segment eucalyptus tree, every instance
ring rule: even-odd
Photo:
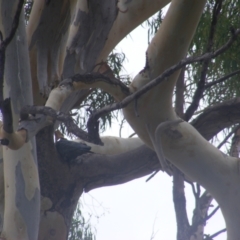
[[[1,238],[6,239],[67,239],[73,214],[82,193],[100,187],[118,184],[161,170],[174,174],[174,194],[178,231],[177,239],[203,239],[204,224],[207,218],[207,211],[213,197],[217,200],[222,210],[226,223],[229,240],[240,239],[238,225],[240,221],[239,192],[239,159],[224,154],[207,142],[223,129],[231,127],[240,122],[240,117],[237,81],[225,82],[231,77],[239,73],[238,65],[239,1],[173,0],[164,18],[150,43],[146,53],[146,65],[128,86],[113,73],[111,64],[107,64],[107,59],[116,45],[137,26],[168,4],[170,0],[143,0],[119,1],[69,0],[49,1],[34,0],[26,21],[21,13],[24,1],[10,0],[1,0],[0,84],[1,109],[3,116],[1,131],[1,142],[3,146],[3,163],[1,163],[1,215],[2,225]],[[125,117],[140,139],[99,138],[99,117],[117,109],[122,109]],[[196,191],[196,198],[199,204],[191,226],[187,218],[183,188],[183,179],[197,182],[209,191],[201,196]],[[69,113],[72,109],[79,108],[86,98],[102,108],[91,113],[87,125],[87,132],[79,129]],[[86,142],[91,142],[91,147],[96,153],[89,152],[90,147],[63,139],[57,142],[57,152],[54,141],[54,130],[59,126],[59,121],[64,122],[68,132],[73,133]],[[200,100],[211,105],[205,109],[201,108],[199,113]],[[113,97],[93,91],[99,87]],[[173,94],[176,86],[175,103],[176,112],[173,106]],[[191,123],[187,123],[195,113],[199,114]],[[231,148],[236,148],[239,141],[235,141]],[[217,83],[222,85],[216,92]],[[112,104],[107,107],[105,99]],[[109,149],[115,154],[111,156]],[[226,97],[223,91],[228,91]],[[119,152],[119,146],[124,146]],[[120,142],[113,145],[114,141]]]

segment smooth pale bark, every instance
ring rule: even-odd
[[[103,142],[103,146],[98,145],[87,142],[80,139],[76,139],[75,141],[83,143],[91,147],[91,151],[95,153],[110,155],[118,154],[121,153],[129,151],[139,147],[144,144],[141,139],[137,138],[124,138],[109,136],[104,136],[106,137],[101,137],[101,141]],[[61,85],[56,88],[52,90],[48,99],[45,106],[46,106],[50,107],[57,111],[61,109],[60,108],[65,99],[69,96],[73,89],[71,85]],[[125,96],[121,90],[122,89],[116,88],[116,92],[115,96]],[[106,84],[103,86],[105,86],[109,88],[110,86]],[[84,84],[83,87],[84,89]]]
[[[34,103],[38,105],[44,105],[47,97],[50,91],[50,87],[55,85],[54,84],[61,79],[62,70],[59,66],[62,52],[66,50],[66,40],[68,32],[68,26],[71,20],[70,12],[70,8],[74,8],[77,1],[60,0],[58,1],[49,1],[35,0],[33,4],[32,10],[27,27],[27,31],[30,59],[33,88],[34,98]]]
[[[95,31],[82,46],[77,40],[80,33],[84,33],[81,28],[82,20],[77,18],[77,12],[85,17],[89,12],[87,1],[62,1],[55,2],[55,11],[60,12],[56,22],[50,20],[57,15],[48,8],[54,2],[35,1],[32,17],[29,26],[29,39],[34,88],[47,95],[49,85],[61,76],[63,67],[66,75],[93,69],[96,62],[104,59],[119,40],[132,28],[134,24],[138,25],[140,19],[145,17],[157,7],[145,1],[121,1],[117,3],[119,12],[115,21],[113,16],[109,19],[114,20],[106,27],[103,35],[104,40],[97,46],[97,53],[87,51],[99,40],[94,37]],[[134,80],[130,88],[132,92],[136,91],[176,62],[184,58],[201,14],[205,1],[174,0],[160,29],[148,49],[146,68]],[[125,114],[135,130],[148,145],[152,146],[147,130],[146,125],[150,127],[149,135],[153,136],[157,125],[162,122],[177,119],[172,107],[172,92],[179,73],[175,73],[166,81],[139,99],[137,109],[134,109],[133,104],[125,109]],[[66,239],[68,227],[64,221],[65,216],[57,211],[52,212],[52,206],[57,206],[51,198],[43,197],[42,202],[40,232],[39,239],[51,238],[56,239]],[[52,96],[46,104],[58,111],[63,102],[73,89],[61,87],[52,91]],[[165,140],[165,136],[161,140],[157,131],[156,142],[153,137],[155,148],[161,156],[166,155],[169,160],[175,163],[175,158],[178,154],[169,150],[172,146],[170,140],[159,149],[158,144]],[[201,176],[195,174],[196,168],[195,163],[184,168],[185,164],[183,159],[178,165],[183,165],[183,171],[195,179],[201,181]],[[232,238],[237,237],[233,229],[237,226],[228,221],[228,229],[232,234]],[[175,136],[177,140],[182,137],[178,131],[166,136],[172,140]],[[21,169],[16,163],[6,164],[6,168]],[[59,29],[61,23],[63,27],[60,35],[52,30]],[[157,4],[164,5],[168,1],[152,1]],[[215,152],[211,148],[210,152],[215,156],[220,158],[219,153]],[[106,90],[115,96],[119,90],[115,92],[110,88]],[[50,24],[47,32],[43,32],[45,24]],[[205,146],[200,138],[196,137],[201,147]],[[189,130],[187,125],[184,133],[188,131],[195,136],[194,131]],[[28,187],[28,198],[34,188]],[[71,20],[72,24],[69,30],[65,28]],[[208,180],[203,180],[203,184],[207,184],[210,178],[210,171]],[[8,180],[7,187],[9,182],[13,185],[14,181]],[[183,122],[176,126],[185,126]],[[106,89],[107,87],[100,84],[99,86]],[[200,172],[207,166],[206,162]],[[18,191],[11,190],[12,195]],[[223,197],[222,192],[217,198]],[[17,219],[22,218],[16,213]],[[92,183],[90,182],[88,188],[89,190]],[[137,112],[140,117],[135,117]],[[29,163],[30,168],[35,168]],[[12,234],[17,234],[15,229]],[[28,146],[26,152],[30,152]],[[21,150],[18,157],[21,158]],[[222,180],[221,184],[227,184]],[[219,168],[222,172],[221,163]],[[211,192],[214,188],[210,186]],[[218,191],[214,190],[216,196]],[[121,32],[122,27],[126,28]],[[165,134],[160,131],[160,135]],[[29,173],[29,178],[33,177]],[[236,216],[235,221],[239,221]],[[96,3],[91,2],[92,6]],[[89,43],[88,47],[84,44]],[[203,150],[199,147],[198,151]],[[186,156],[187,161],[190,157]]]
[[[53,140],[53,126],[45,128],[37,134],[37,150],[41,188],[41,217],[39,229],[39,235],[38,240],[52,239],[53,240],[67,240],[68,232],[76,205],[83,190],[83,180],[81,177],[77,179],[73,171],[75,171],[75,165],[71,166],[65,162],[61,161],[55,148],[55,144]]]
[[[138,74],[134,79],[129,88],[131,92],[135,92],[145,85],[150,81],[158,76],[165,70],[184,58],[186,54],[191,41],[201,16],[206,0],[197,1],[199,0],[173,0],[162,24],[156,35],[153,39],[147,51],[147,60],[145,69]],[[153,148],[149,133],[154,136],[154,132],[159,123],[176,118],[176,114],[172,107],[172,100],[173,90],[179,74],[179,71],[171,75],[168,79],[151,90],[137,100],[137,104],[133,103],[129,104],[123,111],[124,115],[131,126],[142,140],[149,146]],[[97,81],[88,85],[77,82],[73,82],[73,87],[78,90],[81,89],[95,87],[99,87],[108,92],[117,99],[123,99],[127,96],[120,89],[112,87],[111,84],[107,84],[103,81],[101,82]]]
[[[22,147],[25,143],[27,139],[26,132],[25,130],[18,131],[11,133],[5,132],[2,125],[0,125],[0,135],[1,139],[7,139],[9,141],[8,148],[12,150],[17,150]]]
[[[213,146],[200,135],[195,128],[194,128],[189,124],[185,122],[178,123],[175,121],[168,121],[159,125],[156,131],[155,137],[156,142],[155,147],[156,153],[161,155],[164,154],[166,158],[170,161],[186,174],[206,188],[218,202],[220,206],[226,222],[228,236],[228,240],[240,239],[239,225],[240,219],[240,208],[239,204],[240,198],[240,191],[239,184],[240,180],[239,167],[239,159],[227,156]]]
[[[135,92],[160,74],[169,67],[175,64],[179,61],[184,58],[186,54],[202,13],[206,0],[196,1],[198,0],[182,0],[178,1],[176,0],[172,2],[167,14],[156,35],[153,39],[147,51],[147,60],[145,69],[136,76],[130,86],[130,91]],[[151,139],[149,138],[148,131],[146,127],[148,124],[150,134],[153,135],[156,128],[160,122],[176,118],[176,114],[172,107],[172,100],[173,90],[179,74],[179,71],[173,74],[164,82],[160,84],[137,100],[137,106],[133,103],[128,105],[123,111],[124,115],[129,123],[139,136],[148,146],[152,147]],[[73,86],[75,90],[94,87],[99,87],[111,94],[116,99],[122,100],[126,96],[120,89],[112,87],[110,84],[106,84],[104,81],[100,82],[97,81],[88,85],[77,82],[73,82]],[[160,110],[155,110],[159,107],[159,103],[161,103]]]
[[[60,0],[56,2],[51,1],[47,2],[40,0],[35,0],[33,6],[32,11],[27,28],[28,37],[28,41],[30,49],[31,69],[33,81],[34,103],[38,105],[43,105],[46,100],[42,97],[49,94],[50,86],[54,85],[60,80],[62,75],[65,78],[76,73],[92,72],[96,64],[106,59],[108,55],[121,40],[124,37],[142,22],[148,18],[167,4],[170,0],[153,0],[150,5],[147,0],[117,1],[119,2],[109,1],[92,1],[80,0],[78,1]],[[40,93],[44,94],[41,97]]]
[[[52,90],[46,103],[45,106],[50,107],[55,110],[58,111],[59,111],[63,103],[72,92],[73,90],[71,86],[70,85],[66,85],[64,86],[59,86],[56,88]]]
[[[184,58],[186,54],[202,13],[206,0],[173,0],[167,13],[158,31],[149,46],[147,53],[147,61],[145,69],[136,76],[130,86],[130,91],[135,92],[150,81],[160,75],[165,70],[179,61]],[[137,100],[137,108],[134,103],[128,105],[123,111],[124,115],[128,122],[138,135],[148,146],[152,147],[152,143],[149,137],[146,125],[148,125],[149,133],[153,135],[159,123],[176,118],[176,114],[172,107],[172,101],[173,89],[178,78],[180,70],[173,74],[163,82]],[[136,114],[137,111],[138,117]]]
[[[127,152],[139,147],[144,144],[139,138],[123,138],[111,136],[104,136],[100,138],[103,143],[103,146],[98,145],[87,142],[80,139],[78,140],[77,138],[75,141],[83,143],[87,144],[86,145],[91,147],[91,151],[95,153],[103,154],[108,155],[113,155],[122,153]]]
[[[147,64],[146,69],[137,75],[130,86],[130,90],[133,92],[139,89],[154,78],[156,77],[169,67],[179,61],[185,56],[199,20],[206,1],[197,1],[183,0],[181,1],[173,1],[163,22],[159,30],[153,39],[147,51]],[[131,104],[123,110],[124,115],[129,123],[139,136],[148,146],[153,147],[146,126],[149,125],[149,132],[152,136],[156,128],[159,123],[168,119],[173,119],[177,117],[172,107],[172,92],[178,77],[179,72],[176,72],[166,81],[147,93],[138,100],[137,109],[134,104]],[[121,89],[115,88],[104,82],[95,82],[89,85],[85,85],[75,81],[73,84],[74,89],[81,89],[93,87],[100,87],[109,93],[117,99],[123,99],[125,96]],[[156,111],[156,106],[154,105],[161,103],[161,111]],[[136,116],[136,111],[138,112],[139,116]]]
[[[29,25],[29,40],[35,96],[43,99],[38,93],[40,89],[44,94],[48,94],[50,84],[61,77],[62,70],[65,66],[64,74],[66,75],[87,70],[92,70],[97,61],[103,60],[115,45],[134,25],[138,25],[141,20],[146,17],[145,12],[149,14],[157,9],[156,4],[164,5],[167,1],[153,1],[153,5],[146,1],[118,1],[118,13],[116,20],[112,17],[107,29],[100,37],[107,37],[100,41],[90,34],[82,46],[77,44],[81,31],[81,20],[73,17],[81,13],[83,17],[88,14],[86,0],[80,1],[41,1],[35,0],[33,10]],[[111,180],[88,179],[79,177],[77,181],[71,178],[71,171],[81,170],[82,165],[77,169],[67,168],[66,164],[54,163],[48,163],[52,158],[54,147],[53,143],[44,153],[39,153],[45,162],[41,162],[42,166],[41,174],[43,191],[40,231],[39,239],[66,239],[71,216],[76,202],[83,189],[87,190],[106,185],[114,184],[132,179],[132,174],[127,173],[121,181],[113,175]],[[205,1],[175,0],[172,5],[161,28],[148,49],[146,69],[136,78],[131,86],[133,92],[143,86],[153,78],[161,74],[164,70],[184,57],[194,32]],[[166,120],[173,120],[177,117],[172,109],[172,90],[179,73],[175,73],[164,83],[138,101],[138,112],[141,117],[136,117],[133,105],[126,110],[130,112],[130,120],[145,141],[152,145],[147,135],[146,125],[150,126],[150,134],[152,136],[158,124]],[[6,171],[10,171],[10,178],[6,181],[5,186],[15,187],[16,178],[18,183],[25,183],[25,198],[19,195],[21,199],[31,199],[37,186],[36,179],[27,185],[27,180],[37,176],[35,163],[30,155],[26,158],[24,154],[29,153],[31,146],[25,146],[14,153],[8,150],[3,150],[11,157],[18,157],[18,161],[6,161]],[[56,111],[69,94],[68,89],[59,89],[53,92],[53,98],[49,99],[47,106],[52,106]],[[22,231],[24,236],[16,239],[27,239],[27,231],[24,226],[19,225],[14,229],[11,221],[11,225],[6,223],[5,229],[11,229],[13,235],[19,234],[18,230]],[[8,205],[7,210],[11,213],[8,218],[15,211],[15,217],[21,225],[21,210],[27,210],[21,205],[11,209]],[[157,134],[156,150],[165,153],[168,149],[169,145],[157,147],[159,143],[166,140],[159,139]],[[23,60],[26,52],[20,54],[16,47],[14,59],[18,60],[21,55],[21,64],[27,63],[29,60]],[[135,173],[135,177],[151,172],[143,163],[144,171]],[[18,101],[17,97],[21,91],[11,95],[14,99],[14,104]],[[97,46],[97,55],[93,46],[98,41],[102,43]],[[11,191],[14,200],[15,195],[22,193],[17,191]],[[175,153],[170,154],[170,160],[174,162]],[[70,29],[65,29],[71,20],[73,24]],[[228,221],[228,230],[235,225]],[[14,105],[14,113],[18,113],[18,106]],[[193,165],[192,170],[189,165],[190,170],[183,167],[185,171],[195,171]],[[22,38],[15,39],[17,47]],[[198,145],[202,145],[202,140],[197,137]],[[22,80],[21,75],[16,75],[15,79]],[[71,199],[67,197],[69,192],[74,195]],[[34,214],[34,220],[38,220],[38,214]],[[69,51],[67,53],[65,42],[68,38],[67,47]],[[84,185],[75,189],[79,182]],[[15,68],[11,65],[11,70],[16,74]],[[218,157],[220,152],[216,153],[210,148],[213,153]],[[173,138],[180,135],[173,132]],[[156,103],[161,111],[156,111]],[[184,132],[191,131],[187,126]],[[12,178],[12,173],[16,173],[16,177]],[[89,42],[88,48],[83,45]],[[128,29],[121,32],[122,27]],[[92,167],[87,163],[84,167]],[[26,169],[31,169],[26,175]],[[45,144],[40,141],[39,146]],[[234,239],[234,230],[231,238]],[[178,125],[185,126],[183,122]],[[94,5],[94,1],[88,1]],[[59,96],[58,90],[62,91]],[[75,200],[70,203],[69,199]],[[33,227],[31,232],[36,231]],[[28,207],[33,205],[28,203]],[[15,125],[17,119],[15,116]],[[100,163],[96,161],[96,165]],[[12,204],[10,200],[8,204]]]
[[[62,214],[55,210],[53,210],[53,204],[50,198],[46,197],[42,197],[41,200],[41,205],[40,220],[39,231],[38,240],[43,240],[47,239],[56,240],[65,240],[67,239],[68,231],[67,224],[66,226],[65,220]]]
[[[40,192],[36,156],[35,141],[33,140],[23,145],[19,150],[14,151],[6,147],[3,148],[4,170],[4,183],[5,197],[4,216],[3,229],[1,236],[5,239],[12,239],[28,240],[37,239],[39,222],[40,198]],[[14,38],[8,47],[6,53],[4,83],[4,97],[10,97],[12,101],[12,109],[14,125],[14,129],[18,127],[19,112],[22,106],[28,104],[32,104],[30,68],[29,64],[27,44],[25,29],[24,16],[22,13],[20,21],[19,27]],[[4,37],[9,33],[18,2],[17,0],[0,0],[1,18],[0,22],[2,23],[1,30]]]
[[[148,0],[129,0],[131,1],[119,0],[117,6],[118,10],[118,14],[116,19],[109,33],[108,38],[102,51],[98,58],[97,62],[105,61],[105,60],[109,54],[120,41],[135,28],[159,10],[168,4],[171,0],[152,0],[150,5]]]

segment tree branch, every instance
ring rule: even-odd
[[[111,87],[111,85],[119,87],[121,90],[126,96],[130,94],[129,88],[123,83],[118,79],[113,77],[111,78],[103,74],[97,73],[89,73],[87,74],[77,74],[75,75],[70,79],[74,82],[79,82],[83,83],[87,85],[91,85],[94,83],[100,82],[104,82]],[[60,84],[61,86],[61,83]]]
[[[213,86],[226,80],[229,78],[234,76],[240,73],[240,70],[236,70],[238,71],[235,71],[218,79],[215,81],[211,82],[207,84],[205,84],[205,90]]]
[[[7,46],[9,45],[13,38],[15,34],[19,24],[19,20],[23,4],[24,4],[24,0],[19,0],[19,1],[15,15],[12,23],[12,27],[8,36],[3,40],[2,32],[0,30],[0,102],[3,101],[3,88],[4,76],[5,58],[5,54]]]
[[[190,231],[190,236],[194,235],[196,236],[202,236],[204,226],[205,226],[207,212],[211,203],[213,199],[211,195],[206,191],[201,195],[203,196],[199,197],[195,197],[196,202],[196,206],[193,213],[192,224],[189,231]],[[201,238],[202,237],[198,238],[201,239]],[[197,237],[195,238],[198,239]]]
[[[235,128],[234,129],[234,137],[233,135],[230,151],[230,155],[234,157],[239,158],[239,153],[240,137],[240,127],[239,125]]]
[[[106,114],[111,111],[124,108],[125,107],[134,100],[136,100],[151,89],[162,82],[166,80],[172,74],[176,71],[180,69],[184,66],[191,63],[203,61],[208,59],[212,59],[216,57],[228,49],[236,39],[240,32],[240,29],[235,30],[237,31],[232,31],[231,34],[232,34],[228,41],[220,48],[214,52],[206,53],[200,56],[196,57],[189,57],[185,59],[180,61],[180,62],[164,71],[160,76],[154,79],[147,84],[143,87],[126,98],[120,102],[112,104],[112,105],[104,107],[101,109],[92,114],[88,121],[88,125],[94,126],[99,118],[100,117],[105,114]],[[90,133],[95,130],[93,129],[88,129],[89,133]]]
[[[209,140],[219,132],[225,128],[229,127],[235,124],[240,122],[240,98],[235,98],[230,100],[229,100],[211,107],[205,109],[202,114],[191,122],[192,125],[208,140]]]
[[[205,221],[209,220],[220,208],[218,205],[205,219]]]
[[[24,2],[24,0],[19,0],[19,1],[15,15],[12,23],[12,27],[10,32],[9,34],[2,43],[1,45],[6,49],[6,48],[12,40],[15,34],[18,27],[19,23],[20,16]]]
[[[194,195],[195,199],[199,199],[200,197],[201,191],[199,183],[198,185],[197,183],[195,188],[195,185],[192,183],[191,183],[193,195]]]
[[[210,240],[214,238],[220,234],[226,232],[226,229],[223,229],[221,230],[210,236],[209,237],[209,238],[204,239],[207,240],[209,239]]]
[[[230,126],[240,121],[240,98],[234,98],[234,99],[227,101],[209,108],[205,109],[202,114],[193,121],[191,123],[208,141],[219,132],[225,128]],[[19,129],[26,129],[28,132],[28,139],[34,136],[39,130],[48,125],[53,123],[53,121],[58,120],[65,123],[67,127],[68,131],[79,137],[83,140],[91,142],[88,133],[78,128],[78,127],[74,122],[71,115],[62,113],[63,112],[57,112],[52,109],[48,107],[41,106],[26,106],[21,110],[21,115],[32,114],[42,114],[50,117],[53,119],[46,119],[39,116],[34,117],[30,119],[25,119],[20,122]]]
[[[84,191],[87,192],[93,189],[105,186],[109,186],[124,183],[134,179],[142,177],[152,173],[154,171],[161,169],[158,159],[154,151],[144,145],[136,149],[122,154],[119,154],[110,156],[98,154],[87,154],[80,156],[76,159],[77,164],[78,165],[74,164],[74,168],[76,168],[76,174],[82,179],[84,179]]]
[[[117,155],[109,156],[98,154],[90,154],[79,156],[77,160],[71,169],[74,170],[80,181],[84,181],[85,191],[89,191],[96,188],[124,183],[132,180],[138,177],[141,177],[162,169],[155,152],[144,145],[143,146],[132,151]],[[208,140],[214,136],[218,132],[229,126],[236,121],[240,121],[240,98],[238,98],[207,109],[191,124]],[[209,132],[208,125],[214,130]],[[195,195],[199,196],[199,189]],[[231,109],[225,114],[226,109]]]
[[[184,174],[178,169],[174,166],[173,167],[173,199],[175,211],[177,226],[177,240],[182,240],[189,239],[189,231],[190,226],[187,214],[186,207],[186,203],[184,180]],[[184,101],[184,85],[185,67],[182,69],[177,81],[176,85],[175,104],[175,111],[177,112],[178,116],[183,117]]]
[[[184,120],[189,121],[189,120],[197,109],[199,105],[199,103],[203,95],[205,88],[205,83],[208,70],[208,67],[210,63],[210,59],[204,59],[202,63],[202,68],[199,81],[197,84],[197,88],[194,94],[193,99],[191,104],[186,111],[184,115]],[[214,35],[215,35],[218,18],[222,5],[222,0],[216,0],[214,7],[213,12],[212,20],[210,29],[208,43],[207,42],[206,52],[211,52],[213,48]]]
[[[26,106],[21,110],[21,114],[43,114],[43,115],[51,117],[51,119],[45,119],[41,121],[41,125],[40,122],[41,116],[37,116],[34,118],[25,120],[20,122],[19,128],[22,129],[22,128],[27,130],[28,132],[28,137],[29,139],[35,135],[39,130],[48,125],[51,124],[57,120],[65,123],[66,126],[69,133],[71,133],[85,141],[89,141],[88,133],[87,133],[79,128],[72,118],[71,114],[66,114],[62,112],[57,112],[51,108],[50,107],[40,106]],[[33,124],[32,127],[29,123],[29,122]]]
[[[175,105],[175,110],[179,117],[182,118],[183,118],[184,110],[184,89],[185,85],[184,81],[185,73],[185,67],[182,69],[176,84],[176,88]]]
[[[223,146],[232,135],[239,127],[239,125],[235,127],[234,127],[232,131],[228,133],[230,134],[226,135],[226,136],[222,141],[217,147],[219,149]]]
[[[184,240],[189,239],[189,229],[190,225],[188,219],[186,208],[186,201],[184,189],[184,176],[182,172],[175,167],[173,167],[173,199],[177,224],[177,240]]]

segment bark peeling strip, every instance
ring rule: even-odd
[[[62,41],[65,40],[65,35],[68,29],[67,28],[70,21],[70,10],[69,12],[70,4],[67,0],[67,5],[63,7],[66,1],[60,0],[58,1],[52,1],[47,4],[43,10],[37,27],[32,36],[29,49],[31,50],[36,44],[37,50],[37,57],[38,55],[37,64],[37,68],[38,80],[40,91],[41,92],[46,94],[45,90],[48,91],[49,84],[46,77],[48,75],[46,66],[51,67],[51,75],[52,79],[49,80],[56,80],[54,78],[58,76],[58,64],[59,50],[61,47]]]
[[[89,11],[88,13],[84,12],[79,9],[75,16],[77,16],[73,24],[79,26],[78,30],[74,37],[70,46],[68,46],[69,51],[67,53],[64,64],[64,69],[63,74],[64,78],[68,77],[74,74],[74,65],[79,61],[76,61],[76,55],[79,60],[80,66],[76,66],[80,69],[80,73],[87,73],[92,71],[95,64],[96,64],[97,58],[102,50],[108,37],[109,33],[116,18],[118,13],[117,8],[117,0],[106,1],[102,0],[97,1],[93,0],[88,1]]]
[[[17,208],[21,214],[21,215],[25,222],[27,227],[28,238],[31,240],[32,239],[37,239],[38,230],[39,224],[39,218],[35,217],[40,215],[40,209],[37,208],[37,206],[40,206],[40,191],[37,187],[33,198],[29,201],[25,195],[25,183],[22,172],[21,167],[21,163],[19,162],[16,167],[15,173],[16,177],[16,196],[15,200]],[[36,212],[33,215],[32,212]],[[38,223],[35,222],[37,221]]]
[[[20,106],[23,106],[27,104],[32,103],[32,95],[30,94],[32,87],[31,83],[27,80],[31,79],[30,74],[29,60],[27,55],[27,42],[25,37],[23,33],[23,27],[25,27],[21,21],[19,28],[16,32],[17,36],[11,44],[13,44],[11,47],[7,48],[6,55],[6,63],[5,74],[6,84],[9,89],[9,96],[11,96],[13,111],[18,114],[20,110]],[[9,87],[13,85],[16,87]]]

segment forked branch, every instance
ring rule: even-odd
[[[96,126],[97,122],[97,121],[102,115],[106,114],[111,111],[124,108],[134,100],[137,101],[137,99],[157,85],[163,82],[163,81],[167,81],[168,77],[176,71],[187,65],[192,63],[204,61],[208,59],[212,59],[215,58],[230,48],[230,47],[237,38],[240,33],[240,29],[235,30],[237,31],[231,31],[231,36],[227,42],[220,48],[214,52],[209,52],[197,57],[189,57],[180,61],[180,62],[171,67],[166,70],[158,77],[154,79],[147,84],[143,87],[129,96],[128,96],[123,100],[121,102],[115,103],[111,105],[103,107],[103,108],[93,113],[89,119],[88,124],[91,128],[88,127],[89,134],[91,134],[95,131],[96,127],[92,128],[93,127],[91,126]]]
[[[43,127],[49,124],[51,124],[57,120],[65,123],[68,132],[71,133],[85,141],[89,141],[88,133],[79,128],[72,118],[72,115],[63,113],[64,112],[58,112],[49,107],[41,106],[26,106],[21,110],[21,114],[30,114],[34,115],[38,114],[50,117],[50,119],[44,121],[43,125],[40,126],[35,128],[35,131],[31,131],[31,133],[28,133],[28,138],[31,138],[31,136],[36,134],[36,129],[39,130]],[[25,125],[26,123],[40,120],[41,116],[36,116],[36,117],[32,119],[34,120],[28,119],[20,123],[20,128],[28,128],[30,124]]]

